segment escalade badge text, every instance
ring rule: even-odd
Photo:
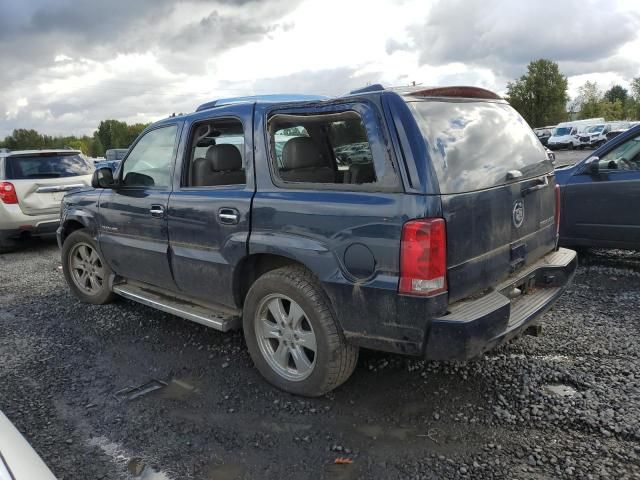
[[[514,203],[512,213],[512,220],[515,227],[518,228],[523,224],[524,220],[525,213],[524,208],[524,204],[523,200],[516,200]]]

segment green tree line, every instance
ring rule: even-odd
[[[595,82],[587,82],[579,88],[579,95],[569,104],[567,77],[561,73],[557,63],[547,59],[539,59],[529,63],[527,73],[507,85],[507,99],[510,103],[533,128],[556,124],[563,121],[596,117],[603,117],[607,121],[640,119],[640,77],[633,78],[629,91],[620,85],[614,85],[604,92]]]
[[[101,121],[96,131],[90,136],[51,136],[40,133],[33,129],[15,129],[11,134],[0,141],[0,148],[7,148],[11,150],[36,149],[51,149],[68,147],[80,150],[85,154],[94,157],[104,156],[106,150],[114,148],[128,148],[148,124],[138,123],[129,125],[125,122],[111,119]]]

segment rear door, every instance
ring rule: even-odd
[[[640,205],[640,136],[634,136],[602,155],[598,160],[598,173],[590,173],[587,169],[574,175],[564,188],[563,197],[564,236],[568,242],[572,240],[580,244],[605,247],[632,248],[640,248],[640,214],[635,206]]]
[[[67,152],[47,152],[27,154],[9,155],[5,160],[5,176],[15,187],[21,211],[27,215],[45,215],[58,214],[60,210],[60,203],[65,193],[75,188],[81,188],[90,185],[93,168],[87,160],[77,151]]]
[[[552,166],[543,147],[528,125],[508,104],[499,101],[431,99],[409,103],[425,139],[434,172],[439,182],[443,215],[446,221],[449,300],[455,301],[496,285],[500,281],[554,249],[556,241],[555,212],[555,180]]]
[[[118,172],[119,176],[117,188],[105,189],[100,196],[98,221],[99,231],[99,244],[110,267],[118,274],[128,279],[141,281],[169,289],[176,289],[169,264],[168,249],[167,210],[177,144],[182,124],[178,122],[159,126],[143,134],[138,140],[126,158]]]
[[[277,254],[291,258],[307,266],[317,275],[334,304],[340,304],[341,327],[347,332],[362,331],[363,325],[370,335],[404,329],[396,314],[400,310],[404,311],[398,291],[400,250],[402,227],[407,220],[424,216],[426,199],[422,195],[404,195],[396,161],[389,147],[391,143],[386,125],[382,123],[382,108],[368,100],[354,99],[343,103],[281,107],[274,111],[267,105],[258,105],[255,120],[255,131],[260,133],[262,141],[255,141],[257,187],[252,210],[252,226],[249,254]],[[345,159],[355,150],[361,150],[357,162]],[[381,311],[385,312],[384,321],[379,320]],[[415,329],[409,335],[417,335]]]
[[[171,265],[177,287],[186,294],[204,300],[234,306],[233,289],[233,273],[236,265],[246,254],[249,235],[251,202],[254,192],[252,122],[253,105],[246,104],[219,108],[213,113],[205,114],[185,125],[182,152],[182,163],[176,170],[174,177],[175,188],[170,198],[168,216],[169,245],[171,249]]]

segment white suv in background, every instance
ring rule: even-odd
[[[33,236],[54,235],[59,224],[60,206],[62,198],[67,191],[92,185],[91,179],[94,168],[79,150],[33,150],[11,151],[0,148],[0,252],[9,250],[17,246],[21,240]]]

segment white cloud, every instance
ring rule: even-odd
[[[3,72],[3,87],[0,91],[0,138],[17,128],[35,128],[47,134],[91,133],[102,119],[115,118],[131,122],[151,121],[175,112],[188,112],[207,99],[256,93],[301,92],[337,95],[368,83],[381,82],[387,85],[409,84],[413,81],[426,85],[472,84],[503,93],[507,82],[525,72],[528,61],[542,56],[557,61],[568,76],[571,96],[585,80],[596,80],[604,89],[617,82],[625,86],[632,77],[640,75],[640,34],[636,0],[601,1],[595,0],[543,0],[525,4],[504,0],[469,1],[419,0],[388,1],[300,0],[184,0],[180,2],[165,0],[112,0],[40,0],[1,6],[0,14],[9,26],[0,30],[0,64],[12,66]],[[569,19],[549,13],[558,10],[575,12]]]

